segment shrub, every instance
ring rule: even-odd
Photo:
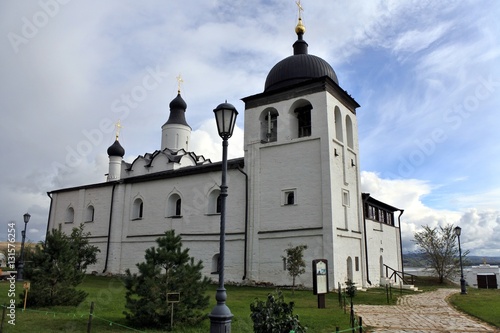
[[[297,333],[306,332],[307,328],[302,326],[299,321],[298,315],[293,315],[294,302],[285,303],[284,297],[281,291],[279,289],[274,295],[269,293],[266,302],[257,299],[250,305],[251,313],[251,318],[254,324],[254,333],[289,333],[292,329]]]

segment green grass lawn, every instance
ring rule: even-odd
[[[125,327],[128,325],[123,314],[125,307],[125,289],[120,278],[88,276],[80,287],[90,293],[87,298],[79,307],[55,307],[40,309],[28,309],[24,312],[18,308],[16,312],[16,325],[12,326],[5,321],[3,333],[17,332],[87,332],[87,324],[91,302],[95,302],[94,317],[92,324],[92,332],[135,332]],[[317,309],[317,297],[310,291],[297,290],[293,295],[291,290],[283,290],[286,302],[295,301],[294,313],[299,315],[300,322],[309,328],[309,332],[320,333],[329,333],[334,332],[337,325],[341,330],[349,327],[349,313],[345,314],[343,309],[339,307],[337,292],[326,295],[326,309]],[[250,304],[257,298],[265,301],[268,293],[273,293],[275,289],[269,288],[234,286],[226,286],[228,295],[227,304],[234,316],[232,322],[232,332],[253,333],[253,324],[250,317]],[[469,295],[453,295],[452,303],[460,309],[494,325],[500,328],[500,290],[480,290],[469,288]],[[385,288],[372,288],[365,291],[358,291],[354,300],[355,304],[387,305],[387,296]],[[196,327],[175,327],[174,332],[190,333],[209,332],[209,319]],[[9,300],[8,295],[9,284],[5,281],[0,281],[0,303],[5,305]],[[395,304],[397,297],[413,292],[393,288],[389,304]],[[207,315],[215,304],[215,294],[216,286],[210,286],[208,293],[211,303],[206,310]],[[441,286],[432,285],[432,281],[427,281],[424,289],[431,290]],[[16,289],[18,295],[22,290],[22,283],[18,283]],[[141,329],[135,331],[150,332],[160,332],[162,331]]]
[[[450,301],[454,306],[460,310],[495,326],[500,328],[500,289],[485,289],[467,288],[467,295],[455,294],[451,296]]]
[[[90,294],[79,307],[58,307],[31,309],[24,311],[17,309],[15,327],[4,322],[4,332],[8,333],[13,332],[86,332],[90,306],[91,301],[95,303],[92,325],[92,332],[135,332],[124,327],[128,325],[123,314],[125,307],[125,288],[119,278],[88,276],[80,287]],[[286,301],[295,301],[294,313],[299,315],[300,322],[309,328],[309,332],[325,333],[335,332],[336,325],[342,329],[349,328],[349,314],[344,314],[338,303],[338,294],[332,293],[327,295],[326,309],[317,309],[317,297],[310,291],[297,290],[292,296],[292,290],[282,290]],[[228,296],[227,304],[233,314],[232,327],[232,332],[253,333],[253,324],[250,317],[250,304],[257,298],[264,300],[268,293],[274,292],[275,288],[265,288],[234,286],[226,286]],[[196,333],[197,332],[209,332],[209,320],[205,320],[199,327],[176,327],[174,332]],[[0,303],[8,303],[8,283],[3,280],[0,284]],[[208,314],[215,304],[215,294],[216,286],[210,286],[208,293],[211,303],[206,310]],[[17,294],[21,293],[23,284],[17,283]],[[144,330],[139,331],[156,332],[162,332],[155,330]],[[377,296],[385,301],[385,292],[383,297]]]

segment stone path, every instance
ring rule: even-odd
[[[451,294],[461,292],[456,289],[438,289],[437,291],[411,295],[406,295],[399,299],[398,305],[390,306],[355,305],[355,313],[363,318],[363,326],[370,326],[375,328],[370,332],[377,333],[428,333],[432,332],[443,333],[459,333],[472,332],[476,333],[485,332],[500,332],[500,331],[493,328],[457,311],[447,303],[446,298]]]

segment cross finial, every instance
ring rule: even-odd
[[[121,122],[120,124],[120,120],[119,119],[115,125],[116,132],[115,136],[117,141],[118,140],[120,132],[120,130],[122,127]]]
[[[301,1],[299,0],[295,2],[297,3],[296,4],[298,8],[298,11],[299,19],[301,19],[301,12],[305,11],[304,10],[301,4]]]
[[[180,72],[179,74],[176,78],[178,82],[178,92],[180,95],[181,89],[181,84],[185,81],[182,78]]]

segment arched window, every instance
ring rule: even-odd
[[[73,223],[74,221],[74,209],[72,207],[68,207],[66,211],[65,222],[66,223]]]
[[[221,212],[221,203],[220,190],[217,189],[210,192],[209,197],[208,210],[208,214],[220,214]]]
[[[298,123],[298,137],[306,137],[311,136],[312,132],[311,123],[311,113],[312,107],[309,103],[308,105],[301,107],[296,108],[295,111],[294,111],[297,117]]]
[[[138,198],[134,200],[132,210],[132,220],[135,220],[142,219],[144,215],[144,205],[142,199]]]
[[[297,198],[296,195],[296,189],[285,189],[287,190],[282,190],[282,205],[295,205],[296,203]]]
[[[219,257],[220,257],[218,253],[214,255],[212,259],[211,272],[211,274],[218,274],[220,270],[220,262]]]
[[[221,195],[217,196],[216,203],[216,213],[219,213],[220,214],[222,210],[221,207],[221,196],[219,196]]]
[[[180,198],[176,200],[175,210],[175,214],[176,216],[180,216],[181,214],[181,200]]]
[[[94,214],[95,210],[93,205],[89,205],[86,210],[85,215],[85,222],[93,222],[94,220]]]
[[[334,113],[335,125],[335,137],[338,141],[342,142],[343,140],[342,119],[340,109],[336,106],[335,109]]]
[[[349,256],[347,259],[347,276],[348,280],[353,281],[353,267],[352,258]]]
[[[278,112],[274,109],[268,109],[263,111],[260,117],[261,131],[261,142],[265,143],[268,142],[273,142],[277,141],[278,131]]]
[[[179,194],[175,193],[170,196],[168,200],[167,215],[169,217],[181,217],[182,215],[182,200]]]
[[[351,118],[347,115],[346,118],[346,129],[347,143],[348,147],[352,149],[354,148],[353,131],[353,127]]]

